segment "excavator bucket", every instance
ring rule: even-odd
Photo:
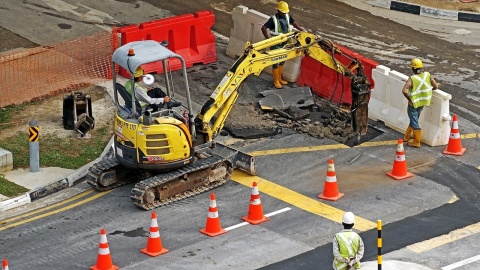
[[[206,143],[211,146],[209,152],[210,154],[220,156],[230,161],[234,169],[239,169],[248,173],[251,175],[256,175],[255,166],[255,158],[252,156],[239,150],[222,144],[217,142],[218,143],[213,143],[213,148],[211,143]]]
[[[368,106],[370,95],[370,84],[367,77],[364,73],[362,65],[360,66],[357,73],[355,75],[351,80],[352,100],[351,113],[353,130],[360,135],[365,135],[368,130]]]

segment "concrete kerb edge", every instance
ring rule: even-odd
[[[87,175],[89,167],[96,162],[100,160],[112,149],[113,145],[113,140],[114,138],[113,135],[109,142],[101,154],[99,158],[83,166],[70,175],[64,178],[25,194],[0,202],[0,211],[4,211],[18,207],[27,204],[51,194],[66,188],[73,186],[73,184]]]
[[[480,14],[476,13],[468,12],[460,12],[448,10],[438,9],[433,8],[404,2],[389,0],[369,0],[365,2],[373,6],[384,8],[396,11],[403,12],[429,17],[443,19],[460,21],[469,22],[480,23]],[[414,8],[415,10],[419,9],[419,14],[418,14],[412,10],[408,10],[408,6]],[[402,10],[395,7],[400,5],[406,9]],[[393,3],[393,8],[391,7]]]

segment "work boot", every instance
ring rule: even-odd
[[[283,65],[279,65],[278,69],[279,71],[279,82],[283,85],[287,85],[288,83],[289,82],[282,79],[283,71]]]
[[[274,87],[278,89],[282,89],[283,87],[281,83],[280,84],[279,75],[280,77],[279,69],[277,68],[272,68],[272,72],[274,83]]]
[[[412,133],[413,129],[410,125],[409,125],[406,130],[403,140],[404,143],[407,143],[411,138]]]
[[[413,147],[417,147],[417,148],[421,147],[421,141],[422,133],[421,129],[417,129],[419,130],[413,130],[413,140],[411,140],[406,144],[409,146]]]

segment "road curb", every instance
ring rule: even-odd
[[[388,9],[395,11],[403,12],[412,14],[417,15],[436,18],[452,20],[468,22],[480,23],[480,14],[471,12],[461,12],[449,10],[437,9],[429,7],[397,1],[387,0],[371,0],[366,2],[371,5]]]
[[[99,157],[95,160],[85,165],[78,169],[68,176],[64,178],[49,184],[45,186],[41,187],[22,195],[12,198],[0,202],[0,211],[4,211],[28,204],[34,201],[47,196],[54,193],[72,186],[79,180],[86,176],[89,168],[93,163],[97,162],[103,158],[107,154],[113,150],[113,140],[114,138],[113,135],[109,142]]]

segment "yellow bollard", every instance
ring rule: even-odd
[[[382,254],[381,250],[382,246],[382,238],[381,234],[382,228],[382,222],[383,221],[379,220],[377,222],[378,237],[377,241],[378,253],[377,260],[378,266],[378,270],[381,270],[382,268]]]

